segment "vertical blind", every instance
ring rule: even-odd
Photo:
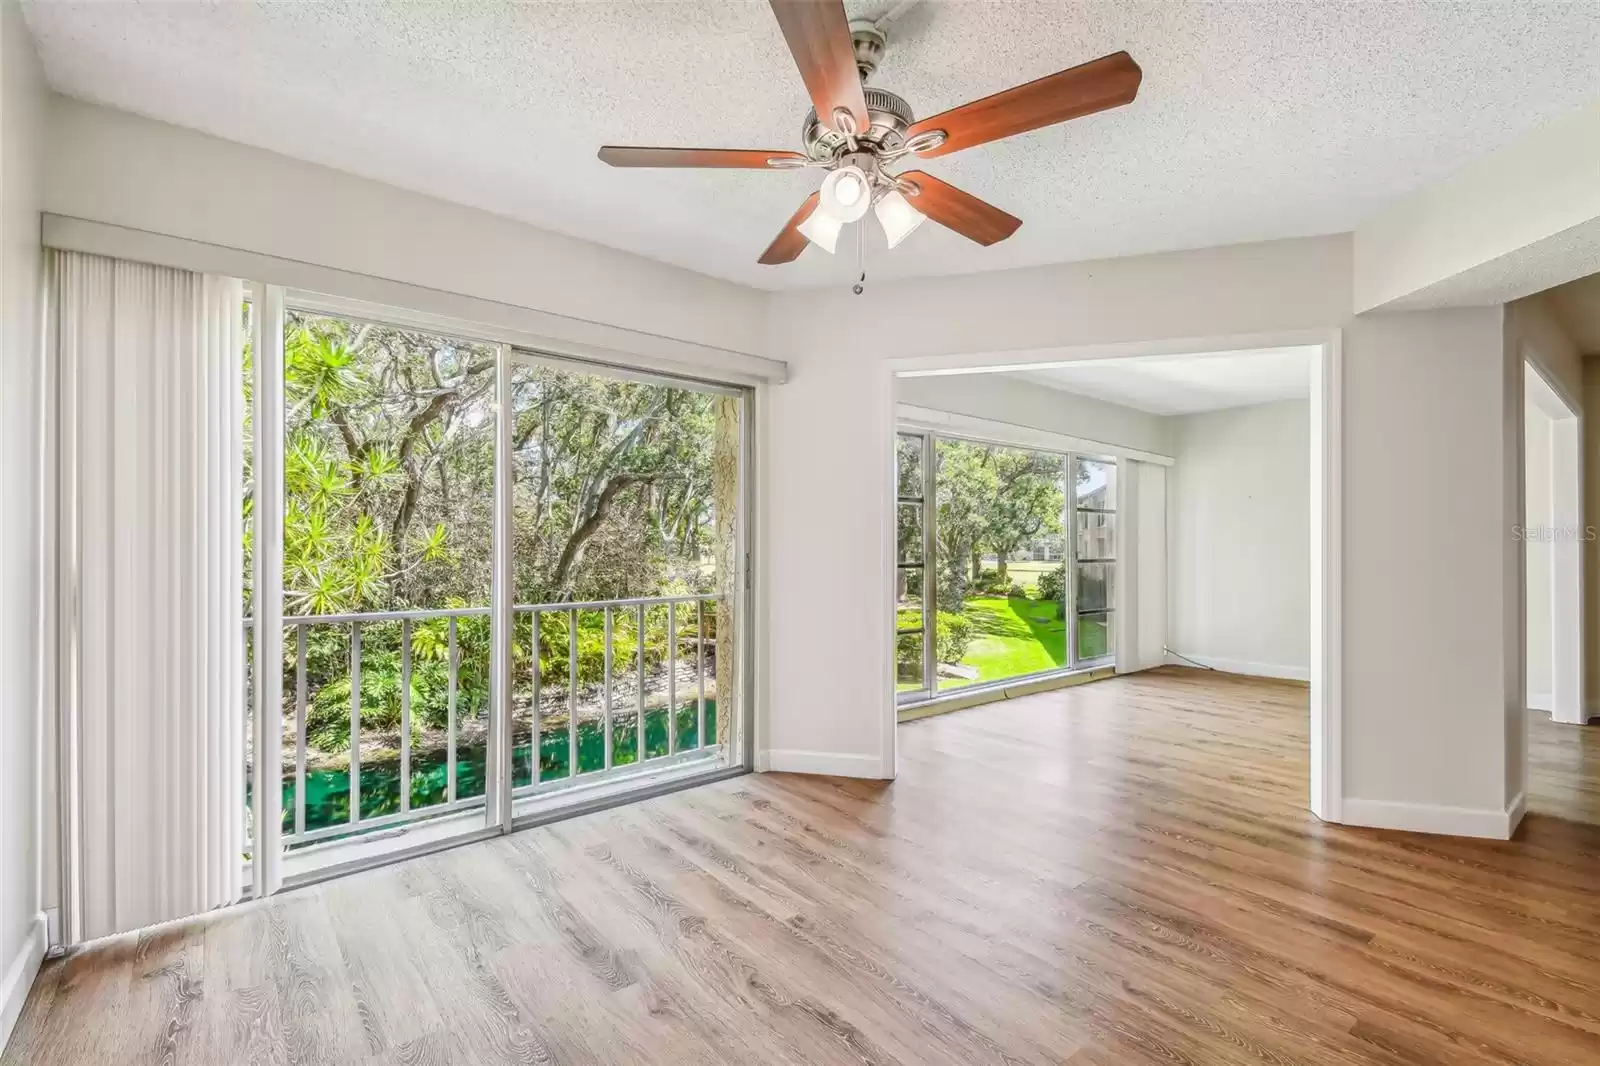
[[[62,588],[65,629],[62,724],[69,855],[65,938],[69,943],[135,928],[229,903],[241,895],[245,756],[244,665],[240,624],[242,595],[240,377],[242,287],[237,280],[74,252],[56,252],[53,310],[60,375]]]

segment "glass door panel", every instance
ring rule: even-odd
[[[743,664],[745,392],[670,378],[622,373],[518,351],[511,368],[512,504],[510,514],[512,609],[518,634],[511,699],[514,812],[519,817],[595,795],[653,784],[664,775],[690,776],[744,766]]]
[[[496,346],[395,325],[346,317],[290,302],[283,315],[284,426],[282,833],[285,876],[485,829],[490,723],[490,610],[494,510]]]

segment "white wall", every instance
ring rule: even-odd
[[[1118,673],[1132,672],[1162,665],[1168,640],[1167,602],[1169,591],[1168,528],[1168,480],[1170,468],[1152,463],[1124,459],[1119,465],[1119,545],[1116,660]]]
[[[891,773],[889,531],[894,390],[890,361],[959,356],[968,365],[1119,354],[1117,344],[1155,344],[1179,351],[1345,328],[1345,793],[1375,804],[1500,808],[1510,778],[1506,695],[1512,676],[1521,701],[1521,630],[1508,645],[1505,607],[1521,593],[1505,531],[1521,510],[1506,451],[1520,455],[1520,385],[1510,410],[1499,309],[1352,319],[1350,237],[1296,240],[875,285],[859,298],[842,288],[765,295],[317,167],[86,105],[53,103],[45,206],[53,211],[220,243],[788,360],[791,381],[760,393],[757,613],[767,622],[759,681],[765,714],[757,732],[772,764],[853,773]]]
[[[1074,394],[1002,373],[905,377],[898,382],[898,398],[902,403],[1018,425],[1163,455],[1170,454],[1168,419],[1124,406]]]
[[[754,352],[761,339],[762,294],[741,286],[306,162],[129,114],[54,96],[49,101],[44,210],[289,259],[742,352]]]
[[[1334,238],[1280,242],[880,285],[856,298],[847,289],[771,295],[767,354],[789,361],[790,381],[769,394],[762,475],[767,491],[760,541],[770,660],[762,680],[769,713],[768,744],[782,765],[854,765],[890,774],[893,736],[883,709],[889,705],[889,502],[891,495],[892,359],[962,353],[961,360],[1026,362],[1044,352],[1092,358],[1084,347],[1148,340],[1171,341],[1177,350],[1204,350],[1203,339],[1335,327],[1350,316],[1348,244]],[[870,334],[838,329],[838,322],[870,322]],[[828,686],[814,684],[818,664],[827,664]],[[839,602],[861,602],[860,610],[840,612]]]
[[[1230,672],[1308,680],[1310,675],[1310,415],[1307,401],[1291,400],[1172,418],[1176,461],[1168,479],[1168,645],[1181,656]]]
[[[1553,604],[1552,589],[1554,545],[1546,540],[1534,538],[1525,542],[1527,694],[1528,706],[1548,711],[1552,708],[1554,676],[1552,617]],[[1551,468],[1553,422],[1532,400],[1525,402],[1525,526],[1530,529],[1553,527]]]
[[[1520,369],[1507,374],[1501,307],[1358,316],[1344,327],[1344,790],[1346,819],[1369,824],[1407,824],[1453,832],[1489,831],[1508,803],[1507,705],[1521,706],[1521,634],[1514,578],[1521,575],[1509,528],[1519,519],[1520,500],[1506,489],[1520,477],[1520,421],[1510,403],[1521,409]]]
[[[1583,512],[1586,529],[1600,530],[1600,357],[1583,358],[1582,410],[1586,413],[1582,433]],[[1585,644],[1584,649],[1584,687],[1586,698],[1584,712],[1589,716],[1600,715],[1600,541],[1586,541],[1583,547],[1583,565],[1586,578],[1583,591]]]
[[[36,55],[14,0],[0,2],[0,324],[0,454],[7,458],[0,470],[0,497],[6,501],[5,521],[0,524],[0,1046],[5,1042],[42,952],[42,929],[37,923],[42,887],[39,715],[40,427],[40,279],[38,151],[42,85]]]

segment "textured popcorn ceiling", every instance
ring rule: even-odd
[[[756,257],[819,178],[817,173],[610,170],[594,158],[600,143],[793,149],[808,100],[767,5],[759,0],[547,3],[449,2],[33,2],[25,12],[56,90],[473,206],[765,289],[844,284],[855,273],[853,240],[833,258],[813,248],[788,267],[759,267]],[[1012,239],[986,250],[930,223],[892,253],[868,247],[873,278],[955,273],[1349,230],[1383,201],[1434,180],[1543,121],[1600,96],[1600,4],[1511,2],[1099,3],[930,0],[897,22],[876,84],[902,94],[922,116],[1125,47],[1145,69],[1142,91],[1132,106],[926,163],[928,170],[1020,216],[1025,224]],[[880,15],[890,0],[850,0],[852,15]]]

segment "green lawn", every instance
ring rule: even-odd
[[[1060,569],[1062,563],[1058,560],[1053,562],[1035,561],[1008,562],[1007,571],[1008,580],[1019,584],[1031,595],[1036,595],[1038,576],[1049,570]]]
[[[1004,679],[1061,667],[1066,663],[1065,622],[1057,616],[1056,603],[988,595],[967,600],[966,615],[973,625],[974,635],[961,664],[979,669],[976,679],[940,678],[939,687],[943,689]],[[1048,564],[1022,564],[1044,569]]]

